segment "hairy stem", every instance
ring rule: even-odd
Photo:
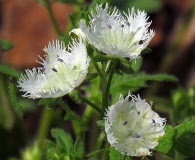
[[[42,115],[40,121],[37,134],[37,139],[39,143],[44,142],[42,141],[46,138],[49,131],[50,121],[51,123],[53,111],[52,110],[48,110],[47,107],[44,107],[43,112],[42,110]]]
[[[59,36],[63,35],[62,34],[56,20],[52,9],[51,4],[49,0],[45,0],[46,4],[45,2],[46,5],[45,5],[49,15],[51,21],[57,35]]]
[[[103,116],[104,114],[102,110],[97,106],[93,103],[87,99],[83,97],[81,97],[82,101],[84,102],[93,108],[97,111]]]
[[[110,70],[110,72],[108,76],[108,79],[105,89],[103,88],[104,89],[103,92],[102,102],[102,106],[104,110],[108,107],[108,103],[110,90],[111,83],[113,76],[116,66],[116,65],[118,61],[119,60],[114,59],[113,61],[112,59]],[[103,83],[105,83],[104,80]]]

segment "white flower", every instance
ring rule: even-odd
[[[37,63],[40,63],[44,67],[34,68],[32,70],[26,69],[26,75],[22,75],[18,81],[20,89],[25,92],[24,97],[35,98],[53,98],[62,96],[72,91],[76,87],[80,85],[85,78],[88,72],[89,59],[87,55],[86,47],[81,37],[78,42],[74,41],[66,47],[65,46],[64,42],[60,42],[59,40],[54,41],[44,48],[44,50],[47,54],[46,55],[46,59],[44,60],[40,57],[42,61]]]
[[[153,111],[148,103],[147,103],[139,97],[130,94],[124,99],[121,95],[119,101],[115,104],[109,107],[106,114],[105,121],[105,129],[107,136],[108,142],[116,149],[122,153],[127,155],[136,156],[142,156],[151,155],[150,149],[154,149],[158,144],[158,139],[164,135],[165,118],[160,118],[158,114]]]
[[[122,13],[117,9],[115,7],[112,11],[108,9],[108,4],[106,4],[105,8],[102,8],[102,5],[96,5],[96,13],[91,13],[90,19],[90,23],[88,28],[84,21],[80,21],[80,27],[81,29],[88,39],[89,43],[99,50],[111,56],[118,57],[126,57],[132,59],[134,59],[138,57],[143,49],[145,49],[155,34],[153,30],[148,29],[151,23],[152,22],[147,22],[148,18],[144,11],[137,10],[137,13],[134,9],[128,10],[128,14]]]

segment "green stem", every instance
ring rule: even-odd
[[[115,59],[111,61],[112,65],[111,63],[110,73],[108,77],[107,85],[106,86],[104,90],[103,91],[102,102],[102,106],[104,110],[108,107],[108,102],[110,89],[111,83],[113,76],[116,66],[116,65],[118,61],[119,60]],[[104,80],[103,83],[105,83]]]
[[[82,101],[89,105],[97,111],[103,116],[104,114],[104,112],[97,106],[93,103],[87,99],[81,96],[82,97],[80,97]]]
[[[56,20],[52,9],[51,4],[49,0],[45,0],[46,4],[45,2],[46,5],[46,8],[47,10],[51,21],[57,35],[59,36],[63,35],[62,34]]]
[[[101,132],[97,141],[96,150],[100,150],[105,138],[105,132]]]
[[[97,143],[95,149],[96,150],[92,152],[98,151],[97,152],[101,150],[102,145],[105,139],[105,132],[101,132],[99,135],[98,140],[97,138]],[[99,154],[95,154],[90,158],[96,160],[98,155]],[[105,150],[104,151],[105,153]]]
[[[8,97],[6,86],[6,82],[4,77],[5,76],[0,73],[0,107],[1,105],[0,110],[1,122],[4,122],[1,124],[5,129],[9,130],[13,128],[15,121],[15,116],[10,106],[9,101],[10,101]]]
[[[83,138],[81,134],[82,134],[82,129],[81,129],[79,121],[77,119],[75,120],[71,120],[72,126],[73,126],[73,130],[74,132],[76,137],[80,137],[81,136]],[[59,101],[60,106],[63,108],[67,115],[68,113],[71,114],[73,116],[75,116],[75,118],[79,118],[78,117],[65,103],[62,99]]]
[[[111,61],[112,63],[111,59],[110,62],[109,60],[106,66],[105,72],[108,73],[110,69],[111,65]]]
[[[93,56],[94,51],[90,48],[88,48],[88,55],[89,55],[96,70],[100,76],[101,78],[103,75],[99,66],[97,62],[93,61],[94,55]]]
[[[50,123],[52,119],[53,110],[52,112],[52,110],[48,110],[47,107],[44,107],[44,108],[42,112],[41,120],[40,121],[37,135],[37,139],[40,144],[47,136],[49,129]]]
[[[102,73],[99,66],[96,62],[92,61],[93,64],[96,70],[101,77],[102,75]]]
[[[93,115],[94,111],[94,108],[90,107],[92,106],[87,105],[82,118],[83,122],[83,123],[87,125],[88,124],[90,120],[92,115]]]

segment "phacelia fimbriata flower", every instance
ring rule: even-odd
[[[165,132],[164,133],[165,120],[164,118],[160,118],[158,114],[152,110],[150,105],[139,97],[129,94],[125,99],[121,96],[119,101],[115,104],[109,107],[106,114],[105,121],[105,129],[107,136],[108,142],[116,149],[122,153],[127,155],[136,156],[140,156],[151,155],[150,150],[155,148],[158,144],[158,139],[163,136]]]
[[[88,73],[89,59],[87,55],[86,47],[81,37],[78,42],[73,40],[73,43],[68,45],[67,48],[64,43],[58,40],[54,41],[44,48],[44,50],[47,54],[45,60],[40,57],[42,61],[38,62],[43,66],[38,68],[34,68],[31,70],[27,69],[25,75],[21,75],[20,79],[18,81],[20,89],[25,92],[24,97],[35,98],[52,98],[59,97],[71,92],[74,88],[80,85],[83,81]]]
[[[138,57],[143,49],[145,49],[155,34],[153,30],[148,29],[151,23],[152,22],[147,22],[148,18],[145,12],[139,10],[135,11],[134,8],[128,10],[128,14],[122,13],[117,9],[115,7],[112,11],[108,9],[108,3],[103,9],[102,5],[96,5],[96,13],[92,12],[90,17],[90,23],[88,27],[83,20],[80,21],[80,28],[87,38],[90,44],[91,44],[96,48],[101,51],[111,56],[116,57],[126,57],[132,59],[134,59]]]

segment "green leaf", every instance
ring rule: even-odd
[[[144,1],[146,0],[133,0],[131,1],[130,2],[131,6],[134,6],[135,9],[145,10],[147,12],[154,12],[158,11],[161,7],[161,1],[159,0],[150,0]]]
[[[195,111],[195,86],[191,86],[193,87],[189,88],[188,92],[189,102],[189,108],[194,111]]]
[[[166,125],[165,131],[165,135],[161,138],[159,139],[159,143],[157,147],[155,148],[157,151],[162,153],[168,156],[173,158],[175,157],[173,142],[173,138],[175,133],[175,129],[171,126],[170,125]]]
[[[82,158],[84,153],[84,144],[82,140],[80,139],[82,138],[77,138],[77,139],[74,145],[74,157],[78,158]]]
[[[103,131],[105,127],[105,121],[103,120],[98,120],[97,122],[97,126],[99,126]]]
[[[64,118],[64,120],[70,121],[75,120],[79,120],[81,118],[73,112],[67,112]]]
[[[3,51],[7,51],[13,48],[14,46],[14,44],[9,41],[1,40],[0,41],[0,49],[1,47]]]
[[[173,110],[171,116],[173,122],[177,123],[183,121],[187,118],[195,115],[195,87],[190,87],[188,91],[182,88],[179,88],[173,91],[172,91],[171,95],[173,106]]]
[[[131,61],[131,67],[134,71],[135,72],[139,71],[140,67],[141,69],[142,61],[142,57],[138,58],[134,60]]]
[[[71,155],[72,154],[73,146],[73,141],[70,135],[66,133],[61,129],[52,129],[51,134],[52,132],[52,137],[54,137],[55,138],[57,143],[63,150],[67,155]]]
[[[187,95],[185,90],[181,88],[177,88],[179,89],[173,91],[172,93],[172,97],[173,105],[175,108],[175,109],[179,109],[183,107],[184,105],[185,107]]]
[[[144,87],[148,86],[146,84],[147,81],[169,81],[176,82],[178,79],[172,75],[162,74],[151,75],[143,73],[136,73],[138,74],[134,74],[126,75],[128,74],[120,75],[114,75],[113,78],[111,85],[111,89],[110,89],[113,96],[114,103],[117,99],[118,100],[120,93],[124,95],[128,93],[130,91],[132,92],[140,88],[140,87]]]
[[[15,69],[10,67],[6,65],[0,65],[0,72],[4,74],[6,74],[10,76],[14,77],[18,79],[19,78],[21,73],[17,70],[15,70]]]
[[[87,74],[87,75],[84,81],[86,81],[84,82],[90,81],[95,78],[100,74],[97,73],[91,73]]]
[[[48,107],[48,109],[50,109],[54,108],[57,104],[59,100],[58,98],[43,98],[39,100],[38,105],[40,105]]]
[[[110,149],[109,156],[110,160],[131,160],[131,157],[129,156],[127,156],[121,153],[114,148],[115,147],[110,147]]]
[[[125,11],[126,12],[128,8],[132,7],[132,6],[136,9],[145,10],[147,12],[155,12],[159,10],[161,8],[162,4],[160,0],[146,0],[148,1],[142,0],[123,0],[123,3],[119,2],[121,1],[115,0],[111,0],[111,2],[112,6],[116,6],[121,10]]]
[[[116,67],[118,69],[124,73],[127,74],[133,74],[134,72],[134,71],[131,67],[130,62],[129,65],[126,65],[120,62],[119,62]]]
[[[93,151],[85,156],[90,157],[91,157],[97,154],[102,152],[102,153],[106,150],[108,149],[103,149],[99,150]],[[89,159],[90,159],[90,158],[89,157]]]
[[[82,102],[82,98],[80,93],[78,92],[80,91],[74,90],[69,94],[69,96],[74,102],[78,104]]]
[[[95,10],[96,5],[100,5],[106,3],[107,3],[111,0],[93,0],[90,6],[90,10]]]
[[[22,118],[23,114],[23,108],[22,107],[18,102],[16,95],[16,90],[15,86],[12,81],[12,78],[10,77],[8,85],[8,89],[9,93],[8,91],[9,95],[10,101],[17,115],[21,118]]]
[[[149,80],[158,81],[173,82],[178,82],[179,81],[178,78],[172,75],[164,74],[157,74],[155,75],[148,75],[146,78]]]
[[[40,145],[36,142],[34,142],[34,144],[27,146],[23,151],[22,149],[21,158],[23,160],[30,160],[28,159],[35,160],[42,160],[42,154],[41,145]]]
[[[78,4],[78,1],[76,0],[56,0],[56,2],[68,4]]]
[[[55,143],[53,143],[53,142],[49,140],[45,140],[44,143],[48,151],[54,148],[55,148]]]
[[[73,16],[72,15],[68,15],[70,21],[73,27],[76,28],[77,24],[76,26],[76,22]]]
[[[116,160],[116,159],[120,160],[121,158],[121,153],[114,148],[115,147],[110,147],[110,151],[109,154],[110,160]]]
[[[145,48],[145,49],[141,51],[141,55],[143,55],[150,54],[152,51],[153,50],[149,48]]]
[[[46,140],[44,144],[45,144],[45,154],[48,160],[77,160],[82,158],[84,153],[84,145],[83,141],[79,138],[78,137],[76,141],[73,146],[73,141],[70,135],[66,133],[61,129],[52,129],[51,134],[52,132],[52,138],[53,136],[56,140],[56,143],[53,142],[49,140]]]
[[[97,55],[94,57],[93,56],[93,61],[98,62],[106,62],[113,59],[112,57],[105,55],[99,55],[101,54]]]
[[[174,146],[177,151],[186,156],[195,156],[195,120],[192,120],[182,123],[176,127],[175,128],[176,130],[174,140]]]

